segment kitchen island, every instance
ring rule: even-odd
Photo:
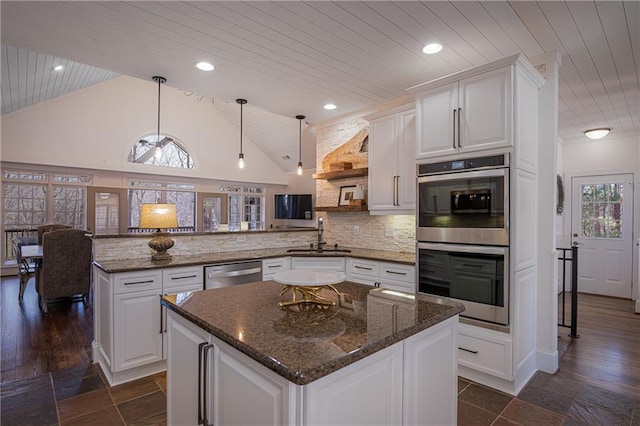
[[[290,294],[281,295],[283,286],[271,280],[225,288],[164,296],[161,303],[167,307],[168,348],[167,401],[169,424],[253,424],[291,425],[456,424],[457,382],[456,342],[458,315],[464,309],[461,304],[422,295],[411,295],[348,282],[321,289],[322,296],[336,303],[330,308],[308,306],[304,309],[280,309],[278,304],[291,298]]]

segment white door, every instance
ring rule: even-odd
[[[632,255],[633,248],[632,240],[633,190],[631,174],[578,177],[572,178],[572,216],[571,220],[572,238],[572,245],[578,245],[578,291],[631,299]]]

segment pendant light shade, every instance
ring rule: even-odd
[[[243,122],[243,105],[247,104],[247,99],[236,99],[236,103],[240,104],[240,148],[238,166],[241,169],[245,168],[244,167],[244,157],[242,145]]]
[[[302,115],[297,115],[296,117],[299,121],[299,159],[298,163],[297,172],[298,175],[302,175],[303,173],[302,163],[301,158],[301,144],[302,120],[304,120],[306,116]]]
[[[161,85],[167,81],[166,78],[159,76],[153,76],[152,79],[158,83],[158,91],[157,114],[157,138],[154,156],[158,161],[162,156],[162,149],[160,141],[160,105]]]

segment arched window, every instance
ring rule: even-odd
[[[180,142],[167,135],[161,134],[154,134],[146,136],[134,144],[129,154],[128,162],[149,165],[191,169],[194,168],[194,162],[192,157],[183,146]]]

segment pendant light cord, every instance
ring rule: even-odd
[[[159,146],[160,142],[160,106],[161,86],[161,79],[159,78],[157,79],[158,83],[158,98],[157,119],[157,146]]]

